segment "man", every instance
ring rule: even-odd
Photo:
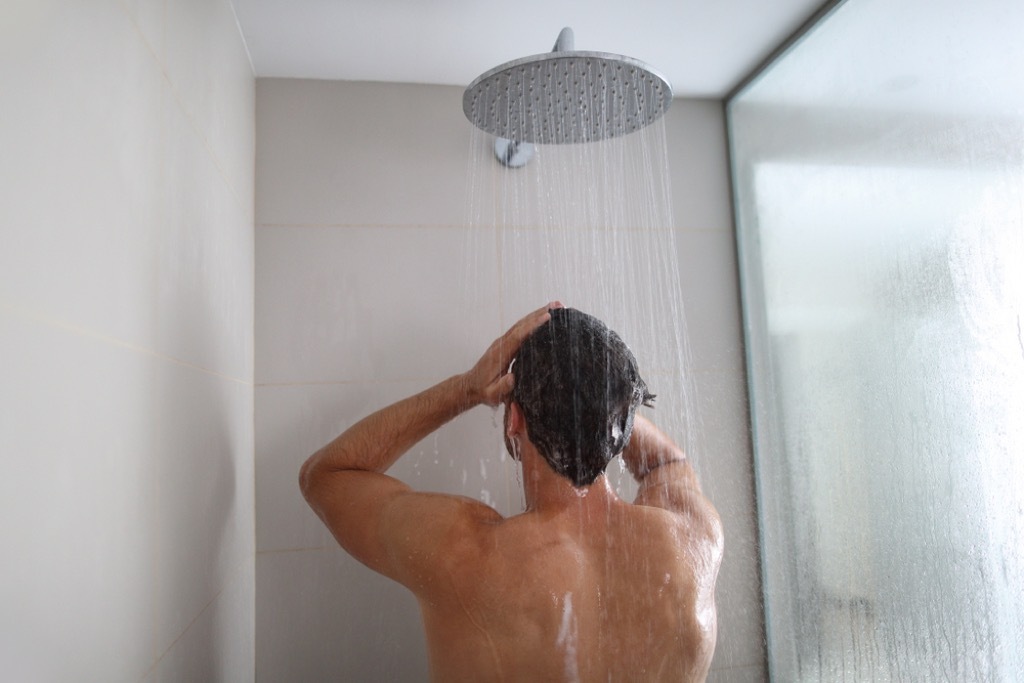
[[[471,370],[364,418],[314,455],[304,465],[299,479],[306,499],[346,550],[366,565],[408,587],[418,597],[426,631],[433,681],[700,681],[707,675],[716,639],[715,583],[722,554],[721,524],[682,451],[635,409],[651,400],[632,355],[616,334],[597,320],[555,303],[527,315],[495,341]],[[507,448],[522,466],[527,510],[507,519],[484,503],[463,497],[419,492],[382,473],[413,445],[456,416],[477,405],[505,403],[504,429]],[[605,465],[620,452],[640,487],[633,505],[618,498],[604,476]]]

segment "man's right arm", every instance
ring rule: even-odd
[[[713,505],[703,494],[696,473],[688,461],[683,451],[666,435],[652,423],[638,413],[634,419],[633,431],[622,455],[627,468],[640,484],[635,504],[662,508],[687,517],[690,522],[719,542],[721,538],[721,522]]]

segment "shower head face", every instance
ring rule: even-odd
[[[607,53],[571,51],[546,53],[511,61],[482,74],[466,89],[463,99],[464,113],[473,124],[484,131],[509,140],[539,144],[561,144],[584,143],[621,136],[643,128],[662,116],[672,103],[672,89],[666,78],[639,60]]]

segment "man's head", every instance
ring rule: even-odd
[[[609,461],[623,450],[631,434],[635,409],[641,404],[650,405],[654,398],[640,377],[635,358],[617,334],[594,317],[569,307],[550,310],[551,319],[540,327],[522,344],[512,366],[515,382],[511,398],[522,411],[529,439],[554,471],[570,479],[576,487],[588,486],[603,473]]]

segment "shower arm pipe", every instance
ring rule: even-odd
[[[555,52],[570,52],[574,50],[574,33],[570,27],[566,27],[561,30],[552,51]]]

